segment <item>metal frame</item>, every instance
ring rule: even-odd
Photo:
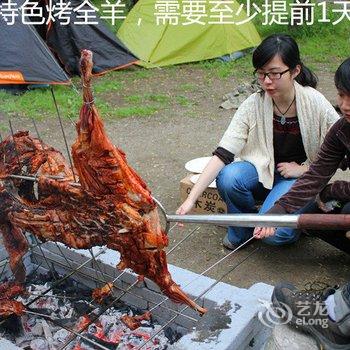
[[[127,293],[137,298],[146,300],[132,291],[132,290],[139,282],[137,278],[134,283],[130,284],[126,289],[120,287],[116,283],[127,271],[122,272],[115,278],[106,272],[102,271],[97,261],[97,257],[105,252],[107,248],[102,248],[98,253],[94,253],[90,248],[89,252],[91,257],[77,267],[73,267],[69,261],[60,245],[53,241],[67,265],[61,263],[47,256],[42,248],[43,243],[39,242],[36,237],[30,235],[31,239],[27,239],[30,246],[30,252],[34,260],[38,257],[42,257],[45,263],[53,276],[55,276],[55,272],[51,266],[54,265],[70,269],[70,271],[61,278],[53,282],[52,286],[36,296],[33,300],[25,305],[27,309],[26,313],[40,316],[50,321],[57,326],[62,328],[70,332],[70,336],[58,350],[65,350],[74,340],[81,338],[98,348],[106,350],[109,349],[82,334],[85,330]],[[85,325],[81,330],[76,331],[59,323],[47,315],[37,313],[30,310],[30,305],[41,298],[45,298],[47,293],[75,274],[85,277],[102,285],[106,284],[108,281],[112,281],[114,290],[122,292],[109,303],[103,307],[97,306],[88,314],[90,322]],[[151,312],[158,308],[164,308],[167,312],[171,312],[173,315],[151,338],[143,343],[138,349],[142,348],[158,335],[163,330],[176,320],[177,317],[181,316],[191,321],[195,325],[197,319],[183,313],[190,307],[186,306],[179,311],[166,306],[163,304],[170,299],[166,296],[158,303],[146,299],[148,304],[153,306],[148,310]],[[197,297],[193,300],[195,301],[201,298],[218,284],[219,282],[256,252],[260,248],[257,248],[250,253],[241,261],[232,268],[227,271],[221,278],[217,280]],[[240,247],[238,247],[213,264],[183,287],[184,288],[196,281],[218,265],[234,254]],[[167,255],[171,254],[178,247],[191,237],[194,233],[198,233],[199,226],[192,230],[181,240],[173,247],[169,251]],[[96,276],[88,275],[80,270],[90,263],[95,263],[96,268]],[[6,267],[5,264],[0,274],[0,281]],[[42,267],[36,260],[37,268]],[[34,249],[39,247],[39,253]],[[170,230],[175,229],[176,224]],[[94,303],[92,298],[90,304]],[[96,313],[96,309],[101,310]],[[246,241],[242,246],[248,243]]]

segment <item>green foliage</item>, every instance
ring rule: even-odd
[[[171,100],[169,96],[168,95],[160,94],[146,94],[146,99],[148,99],[150,101],[157,102],[161,104],[167,104]]]
[[[349,20],[345,18],[335,25],[331,24],[340,18],[340,13],[336,13],[332,12],[332,8],[342,9],[340,5],[333,5],[327,1],[327,18],[330,22],[318,22],[323,18],[322,9],[319,2],[314,2],[314,22],[311,26],[306,24],[295,26],[290,26],[274,24],[270,25],[262,25],[262,21],[261,17],[257,17],[254,21],[256,27],[262,38],[275,33],[285,33],[291,35],[298,43],[301,50],[301,57],[306,57],[308,62],[327,63],[334,63],[333,68],[337,66],[339,62],[349,56]]]
[[[12,116],[19,115],[37,119],[42,119],[56,115],[56,111],[50,89],[34,89],[36,90],[29,91],[20,96],[12,95],[5,93],[0,94],[3,103],[0,104],[0,111],[4,112]],[[81,103],[81,99],[77,97],[76,93],[71,88],[64,86],[54,87],[55,97],[62,117],[76,117]]]
[[[9,125],[4,122],[0,122],[0,131],[8,131],[9,127]]]
[[[129,96],[128,96],[124,98],[127,102],[134,103],[141,103],[143,98],[143,96],[139,95],[131,95]]]

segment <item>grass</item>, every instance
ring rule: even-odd
[[[191,107],[195,105],[196,105],[196,103],[185,96],[181,95],[177,96],[176,97],[176,102],[183,107]]]
[[[169,103],[171,99],[168,95],[160,94],[146,94],[142,95],[131,95],[124,98],[127,102],[132,103],[152,102],[155,102],[159,104],[157,105],[165,105]]]
[[[94,84],[93,89],[96,94],[108,92],[113,92],[122,90],[123,86],[124,87],[123,83],[117,80],[102,80]]]
[[[0,111],[11,116],[23,116],[36,119],[37,120],[42,120],[48,117],[53,117],[57,115],[56,109],[53,100],[50,89],[36,89],[19,96],[11,95],[0,91],[0,100],[5,101],[0,104]],[[54,92],[60,115],[64,118],[76,119],[79,114],[79,111],[82,104],[82,99],[74,90],[68,87],[59,86],[54,88]],[[113,114],[113,108],[105,101],[99,99],[97,94],[96,96],[96,102],[100,111],[105,116],[110,118]]]
[[[1,122],[0,125],[0,131],[8,131],[9,129],[9,125],[4,123],[5,122]]]
[[[49,89],[36,89],[38,90],[29,91],[22,95],[18,96],[10,95],[0,91],[0,99],[5,102],[0,104],[0,111],[12,116],[20,115],[41,120],[42,119],[56,115],[56,112],[51,93]],[[80,103],[80,97],[78,100],[74,91],[66,87],[58,87],[54,89],[57,102],[62,116],[76,116],[78,112]]]
[[[22,95],[12,95],[0,91],[0,99],[2,102],[0,105],[0,111],[11,117],[18,116],[32,118],[36,120],[43,120],[52,117],[56,117],[57,113],[50,89],[34,89],[36,90],[29,91]],[[75,91],[71,88],[64,86],[56,86],[54,89],[54,93],[57,103],[59,112],[62,118],[77,120],[82,103],[82,99],[80,93]],[[102,84],[95,95],[95,101],[101,114],[106,118],[110,118],[117,114],[115,112],[116,109],[100,97],[100,93],[111,89],[105,89]],[[97,88],[100,84],[96,84]]]
[[[179,86],[179,90],[185,92],[191,92],[196,90],[196,85],[191,83],[183,83],[185,84],[180,84]]]
[[[141,117],[150,116],[154,114],[158,111],[157,107],[153,106],[135,106],[133,107],[122,107],[115,109],[114,114],[118,117],[123,117],[123,118],[127,117],[136,116]]]

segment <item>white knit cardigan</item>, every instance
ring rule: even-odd
[[[273,185],[275,164],[274,160],[273,137],[273,102],[271,97],[266,94],[254,93],[243,102],[234,115],[228,128],[220,141],[219,146],[231,152],[242,160],[250,162],[255,166],[259,176],[259,180],[267,189],[271,189]],[[328,100],[318,91],[310,87],[303,87],[295,81],[296,104],[296,108],[304,147],[307,158],[307,164],[315,160],[318,150],[328,130],[339,118],[338,114]]]

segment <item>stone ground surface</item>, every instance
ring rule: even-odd
[[[175,107],[153,116],[140,118],[132,117],[124,119],[105,121],[108,133],[115,144],[126,152],[129,162],[145,180],[154,194],[162,203],[169,213],[173,213],[180,204],[179,195],[179,181],[187,174],[184,165],[188,160],[198,157],[210,155],[229,123],[233,112],[218,109],[224,94],[233,90],[239,84],[233,78],[221,80],[217,79],[208,80],[201,76],[201,71],[193,71],[190,66],[181,66],[176,75],[160,70],[154,70],[149,78],[142,80],[142,85],[135,81],[127,88],[135,94],[147,92],[166,92],[171,98],[179,85],[190,81],[197,87],[186,95],[195,102],[193,109],[185,107]],[[344,283],[350,279],[350,256],[320,240],[303,236],[295,245],[281,247],[269,247],[257,241],[248,247],[236,253],[210,272],[208,276],[219,279],[228,269],[232,268],[257,247],[258,251],[233,271],[224,281],[239,287],[248,287],[259,281],[273,285],[280,281],[289,281],[302,288],[307,281],[321,280],[332,285]],[[220,259],[228,253],[221,244],[226,229],[220,227],[202,225],[194,235],[174,251],[168,258],[170,263],[200,273]],[[40,121],[39,128],[43,140],[64,152],[64,145],[56,118]],[[318,74],[320,79],[320,90],[335,104],[335,93],[332,73],[320,67]],[[170,247],[182,239],[187,232],[197,226],[189,225],[182,229],[176,228],[169,234]],[[18,117],[12,119],[15,129],[20,130],[28,129],[33,130],[32,123],[27,119]],[[68,140],[71,145],[75,137],[75,129],[68,119],[64,123]],[[124,97],[118,91],[110,94],[109,98],[117,103]],[[0,122],[6,122],[7,116],[0,114]]]

